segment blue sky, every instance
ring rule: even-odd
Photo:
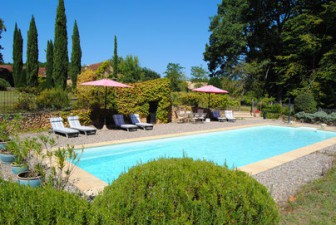
[[[184,67],[185,74],[189,76],[191,66],[202,66],[207,69],[207,64],[203,60],[203,53],[210,34],[208,30],[210,23],[210,18],[217,13],[217,5],[222,1],[218,0],[179,0],[147,0],[139,1],[124,0],[120,1],[112,0],[65,0],[68,34],[68,44],[69,56],[71,52],[71,37],[75,19],[78,23],[82,52],[82,65],[89,65],[112,58],[114,47],[114,36],[117,35],[118,45],[118,55],[122,57],[129,55],[138,56],[141,66],[150,68],[163,76],[168,63],[177,63]],[[58,0],[12,0],[3,2],[0,18],[4,20],[7,31],[2,33],[1,45],[5,48],[2,51],[5,62],[12,62],[12,53],[13,31],[16,22],[21,30],[24,41],[23,60],[26,61],[26,49],[27,33],[32,15],[34,15],[38,32],[39,48],[39,61],[45,62],[45,52],[47,41],[54,39],[54,27]]]

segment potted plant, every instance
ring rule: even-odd
[[[27,157],[28,171],[21,173],[17,175],[18,182],[21,184],[33,186],[33,187],[40,186],[43,184],[49,185],[60,190],[64,189],[71,175],[75,165],[79,160],[80,156],[73,146],[67,145],[67,147],[60,147],[56,149],[52,149],[55,145],[55,140],[46,135],[42,135],[37,138],[30,138],[26,139],[24,145],[27,152]]]
[[[260,117],[260,112],[261,114],[260,110],[256,109],[254,112],[254,117]]]
[[[13,117],[6,116],[0,119],[0,157],[1,161],[5,163],[9,163],[13,162],[15,158],[14,153],[9,150],[7,146],[10,141],[12,137],[16,136],[18,130],[19,130],[20,126],[21,118],[18,114]]]
[[[14,154],[14,160],[11,164],[11,169],[14,174],[16,174],[27,171],[28,166],[27,163],[27,157],[28,151],[26,147],[25,149],[24,143],[26,142],[21,141],[17,136],[16,138],[9,142],[7,146],[7,149]]]
[[[44,174],[43,162],[42,145],[38,140],[37,138],[27,138],[24,142],[24,147],[27,152],[27,160],[28,170],[17,175],[18,183],[20,184],[32,186],[32,187],[41,186],[42,182],[43,182]]]

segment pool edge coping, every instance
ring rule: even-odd
[[[309,154],[319,151],[336,144],[336,137],[307,146],[263,160],[237,168],[237,169],[245,172],[251,175],[257,174],[276,167]],[[252,127],[264,126],[268,125],[298,128],[303,126],[293,126],[286,124],[281,125],[268,122],[264,122],[258,124],[242,125],[231,127],[227,127],[214,129],[202,130],[187,132],[171,134],[148,136],[150,137],[144,137],[109,141],[97,143],[81,145],[76,145],[75,148],[80,149],[82,148],[99,147],[108,145],[119,144],[153,140],[167,138],[171,138],[191,135],[233,130]],[[71,165],[75,168],[69,180],[78,190],[88,196],[97,195],[109,184],[80,168],[75,165]],[[325,129],[324,131],[330,131],[335,132],[335,130],[329,130]]]

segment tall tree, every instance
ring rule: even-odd
[[[55,87],[65,89],[68,76],[68,65],[69,63],[67,46],[68,46],[66,19],[66,17],[64,4],[64,0],[59,0],[56,16],[55,31],[54,44],[53,67],[53,79],[55,83]]]
[[[54,87],[53,76],[52,78],[53,66],[53,44],[52,40],[50,40],[47,42],[46,59],[46,85],[48,89]]]
[[[141,78],[143,75],[142,74],[143,72],[140,66],[139,60],[137,56],[127,55],[124,60],[121,60],[119,67],[120,71],[119,72],[123,75],[120,77],[120,81],[123,82],[130,83],[139,82]]]
[[[183,71],[184,67],[177,63],[169,63],[165,72],[164,73],[166,74],[166,78],[168,78],[169,79],[171,83],[171,87],[172,91],[182,91],[184,88],[185,77]]]
[[[114,36],[114,48],[113,63],[113,77],[116,78],[118,77],[118,64],[119,60],[117,50],[117,38],[118,37]]]
[[[77,82],[77,78],[81,71],[81,61],[82,53],[80,43],[80,37],[78,29],[77,22],[75,21],[73,30],[72,41],[72,45],[71,62],[70,75],[72,82],[72,87],[75,88],[76,88]]]
[[[319,102],[319,106],[336,107],[336,91],[332,87],[336,85],[335,73],[336,29],[334,25],[336,18],[336,1],[306,0],[278,0],[270,1],[262,0],[258,1],[250,0],[224,0],[218,6],[218,12],[212,19],[209,27],[211,34],[204,53],[204,58],[208,63],[208,67],[212,75],[229,76],[237,76],[241,79],[245,79],[245,88],[260,97],[267,94],[274,97],[279,101],[288,97],[294,97],[302,90],[312,90]]]
[[[199,87],[203,85],[201,84],[208,81],[208,72],[201,66],[192,66],[191,69],[191,77],[192,75],[191,81],[195,83],[196,83],[195,87]]]
[[[20,87],[25,85],[25,77],[23,73],[23,62],[22,58],[23,54],[23,39],[21,34],[21,30],[19,29],[18,28],[17,24],[15,24],[14,34],[13,41],[13,71],[14,83],[15,87]]]
[[[38,73],[39,69],[38,54],[38,35],[34,16],[32,16],[29,29],[28,31],[27,46],[27,52],[26,73],[26,81],[28,86],[37,86],[38,84]]]
[[[1,38],[1,33],[4,31],[6,31],[6,29],[4,25],[4,21],[0,18],[0,40]],[[3,60],[3,56],[1,52],[0,53],[0,63],[1,63],[5,62]],[[0,50],[4,49],[3,48],[0,44]]]
[[[142,71],[140,81],[143,81],[156,79],[160,78],[160,74],[159,74],[156,72],[148,68],[144,67],[143,69],[142,67]]]

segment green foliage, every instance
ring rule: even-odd
[[[230,170],[224,167],[218,166],[213,163],[199,160],[195,161],[189,158],[173,159],[161,159],[131,168],[127,173],[123,174],[109,186],[104,189],[103,193],[96,197],[92,206],[92,212],[96,212],[91,218],[91,223],[112,224],[233,224],[277,224],[279,219],[279,213],[276,205],[265,187],[259,183],[246,173],[236,170]]]
[[[184,86],[183,82],[185,79],[183,69],[185,68],[180,65],[181,64],[175,63],[169,63],[165,72],[163,72],[167,75],[164,77],[170,80],[170,82],[172,91],[182,91],[184,90]]]
[[[9,141],[11,138],[16,136],[20,128],[20,123],[21,125],[22,117],[18,114],[13,115],[15,116],[2,116],[0,119],[0,142]]]
[[[160,78],[160,74],[159,74],[156,72],[148,68],[144,67],[143,69],[142,67],[142,74],[141,72],[142,78],[141,76],[140,81],[144,81],[156,79]]]
[[[46,68],[46,87],[49,89],[53,87],[54,87],[53,76],[52,78],[53,66],[53,46],[54,48],[52,40],[50,40],[47,42],[46,59],[47,57]]]
[[[85,200],[80,198],[80,197],[70,193],[62,191],[58,191],[50,188],[33,188],[25,186],[21,186],[16,183],[11,183],[0,179],[0,187],[1,185],[0,194],[0,212],[1,216],[0,221],[1,224],[59,224],[87,224],[86,214],[88,213],[89,207],[89,203]]]
[[[1,78],[0,79],[0,91],[5,91],[9,86],[10,88],[10,84],[5,80]]]
[[[261,111],[267,113],[267,118],[270,119],[277,119],[281,116],[283,109],[281,105],[282,104],[268,104],[266,105],[262,105]]]
[[[324,123],[330,125],[336,125],[336,112],[329,114],[323,111],[319,111],[314,113],[310,113],[300,112],[295,114],[295,117],[299,120],[309,123]]]
[[[117,37],[115,36],[114,36],[114,54],[112,59],[113,65],[113,77],[116,78],[118,77],[118,65],[119,61],[117,49],[118,49],[117,41]]]
[[[52,74],[54,82],[56,88],[62,88],[64,91],[66,87],[66,83],[68,75],[68,52],[67,47],[68,45],[67,34],[66,17],[64,4],[64,0],[59,0],[56,17],[55,28],[54,46],[53,63],[53,74]]]
[[[170,95],[171,91],[170,87],[170,83],[168,79],[154,79],[156,80],[151,80],[140,83],[136,83],[132,85],[132,88],[128,88],[116,89],[116,96],[119,96],[115,99],[118,112],[127,115],[131,113],[138,113],[142,116],[149,116],[149,106],[150,102],[157,102],[158,106],[157,110],[156,115],[157,120],[164,123],[168,122],[168,116],[170,112],[171,108],[171,102]]]
[[[208,72],[201,66],[192,66],[191,69],[191,81],[197,85],[194,85],[199,87],[203,85],[201,84],[208,81],[207,74],[208,76]]]
[[[43,90],[37,97],[36,102],[39,109],[54,109],[52,110],[59,109],[63,109],[69,107],[69,100],[67,92],[64,91],[60,89],[45,89],[47,90]]]
[[[122,75],[120,75],[119,79],[121,82],[130,83],[134,83],[140,81],[141,77],[143,76],[142,74],[142,70],[140,66],[139,60],[137,56],[127,55],[129,56],[127,56],[119,62],[118,67],[118,72]]]
[[[210,103],[209,101],[209,95],[205,93],[187,92],[173,92],[171,96],[172,96],[172,102],[174,106],[182,106],[182,105],[194,107],[200,107],[207,108],[209,103],[211,108],[221,109],[225,109],[238,106],[238,102],[227,95],[219,95],[211,94],[210,98]]]
[[[81,70],[81,61],[82,53],[80,43],[80,38],[78,29],[77,22],[75,21],[72,38],[72,46],[70,74],[71,79],[73,88],[76,88],[77,82],[77,76],[80,74]]]
[[[21,93],[18,99],[18,101],[15,107],[16,107],[17,111],[18,110],[35,111],[37,109],[36,96],[36,95],[29,93],[23,93],[25,92]]]
[[[261,1],[243,0],[235,1],[223,0],[218,6],[217,15],[211,18],[209,43],[205,47],[204,58],[208,63],[208,70],[215,76],[235,77],[244,82],[244,92],[253,92],[254,97],[259,98],[265,95],[275,96],[278,102],[289,97],[296,96],[297,92],[303,89],[308,89],[312,91],[319,106],[326,108],[336,108],[336,94],[335,90],[336,80],[335,72],[336,68],[336,28],[334,24],[336,17],[336,5],[334,1],[311,1],[307,0],[299,1]]]
[[[14,83],[15,87],[20,87],[25,86],[26,81],[25,76],[25,74],[23,72],[23,62],[22,58],[23,52],[23,41],[20,28],[19,30],[16,23],[15,25],[13,41],[13,71]]]
[[[308,113],[312,113],[316,111],[317,104],[314,98],[314,96],[311,92],[307,91],[303,92],[302,90],[296,97],[294,101],[295,105],[295,112],[300,112],[302,111]]]
[[[38,73],[39,69],[38,54],[38,35],[34,16],[32,16],[28,32],[27,48],[27,52],[26,73],[26,81],[27,86],[37,86],[38,84]]]

